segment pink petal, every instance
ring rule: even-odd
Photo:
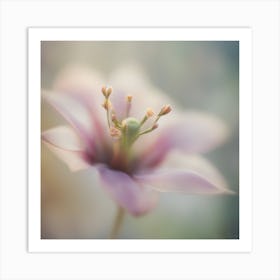
[[[88,151],[87,153],[81,142],[79,137],[71,128],[64,126],[59,126],[61,127],[56,127],[43,132],[42,135],[42,140],[51,151],[60,159],[67,164],[71,171],[76,171],[84,169],[90,167],[90,161],[93,161],[94,157],[94,151]]]
[[[143,95],[141,99],[141,94],[146,94],[146,84],[147,84],[145,79],[137,67],[131,65],[127,65],[124,67],[119,68],[113,72],[110,79],[110,83],[113,87],[113,93],[111,96],[112,103],[115,111],[118,118],[123,119],[127,117],[126,113],[126,109],[128,104],[126,99],[127,95],[133,96],[131,104],[130,112],[130,116],[137,118],[142,118],[145,112],[145,107],[144,109],[142,105]]]
[[[53,90],[58,93],[70,96],[74,99],[78,106],[82,106],[83,108],[90,117],[91,121],[93,121],[95,125],[95,129],[100,129],[100,123],[105,124],[106,120],[104,117],[104,110],[101,106],[104,100],[103,94],[101,92],[101,88],[104,84],[104,79],[99,73],[88,67],[80,65],[71,65],[61,70],[56,79],[53,85]]]
[[[232,191],[228,190],[229,187],[224,177],[221,173],[210,161],[203,157],[199,155],[189,155],[183,154],[178,151],[173,151],[166,158],[161,165],[161,168],[174,168],[179,169],[190,170],[200,175],[210,181],[216,186],[220,189],[231,192]]]
[[[191,154],[196,153],[203,153],[215,148],[224,142],[227,138],[228,134],[228,130],[223,121],[213,116],[196,112],[191,112],[178,116],[170,122],[171,123],[154,132],[157,133],[157,139],[152,143],[143,151],[141,153],[142,162],[144,166],[155,166],[162,162],[169,152],[171,150],[180,150]],[[170,115],[171,119],[172,115]]]
[[[163,170],[158,170],[154,172],[135,176],[135,179],[139,182],[143,184],[147,184],[155,188],[156,190],[166,192],[181,192],[189,194],[213,194],[222,193],[222,191],[218,188],[213,183],[202,176],[192,171],[184,170],[169,169],[165,170],[161,169]]]
[[[98,111],[94,109],[94,105],[90,103],[86,95],[77,93],[73,94],[64,94],[44,91],[42,96],[44,100],[48,102],[57,112],[61,114],[64,118],[75,130],[79,135],[81,139],[88,149],[97,144],[104,142],[104,130],[103,126],[100,121],[97,114],[94,114]]]
[[[87,159],[87,158],[86,154],[82,151],[77,151],[65,150],[57,147],[47,142],[44,142],[47,147],[60,159],[68,166],[70,170],[74,172],[77,171],[89,168],[91,165]]]
[[[58,74],[53,84],[53,89],[58,92],[65,93],[90,93],[95,92],[100,89],[104,82],[104,78],[100,74],[96,72],[92,69],[88,67],[75,64],[77,65],[70,65],[62,69]],[[103,96],[99,90],[100,97],[99,99],[97,95],[96,101],[97,99],[100,103]]]
[[[44,141],[57,147],[65,150],[78,151],[83,151],[84,149],[80,139],[73,129],[70,128],[65,126],[60,126],[48,130],[43,132],[42,134],[42,138]]]
[[[155,112],[159,112],[163,105],[170,103],[170,99],[163,93],[156,89],[151,86],[148,79],[140,68],[134,65],[126,65],[120,68],[119,68],[112,74],[110,79],[110,83],[113,87],[113,92],[111,96],[112,103],[114,107],[117,117],[122,119],[127,117],[126,114],[126,109],[127,105],[126,96],[130,94],[133,98],[131,103],[130,116],[140,120],[143,118],[146,112],[147,108],[152,108]]]
[[[146,213],[155,207],[158,197],[156,192],[151,189],[140,183],[136,183],[129,175],[123,172],[109,169],[109,168],[103,166],[98,168],[100,177],[100,181],[103,187],[110,193],[112,197],[120,206],[124,208],[133,215],[136,216],[142,215]]]
[[[188,157],[181,155],[178,153],[168,158],[160,168],[158,168],[154,171],[147,171],[146,173],[138,174],[134,176],[137,181],[144,184],[148,184],[158,190],[168,192],[168,191],[181,192],[189,194],[216,194],[225,193],[229,194],[234,192],[228,189],[225,179],[215,167],[204,158],[197,156],[192,156]]]

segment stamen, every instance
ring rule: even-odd
[[[116,164],[120,161],[123,161],[125,167],[127,159],[121,160],[122,156],[123,157],[129,156],[130,149],[133,144],[140,136],[148,133],[158,128],[158,120],[164,115],[168,114],[171,110],[171,106],[167,105],[163,106],[160,111],[156,116],[150,128],[141,131],[141,127],[147,120],[155,115],[154,111],[150,108],[147,108],[146,112],[143,118],[140,122],[136,118],[129,117],[131,109],[132,95],[126,95],[126,118],[122,120],[118,120],[117,118],[111,102],[109,98],[112,92],[112,87],[103,86],[101,90],[103,95],[105,98],[104,102],[102,105],[106,111],[108,125],[111,136],[117,140],[116,142],[117,146],[115,148],[114,153],[114,157],[112,161]]]
[[[103,104],[102,105],[106,111],[108,125],[109,129],[111,127],[110,118],[110,110],[112,109],[112,105],[109,99],[110,94],[111,96],[112,91],[112,87],[109,87],[103,86],[101,90],[105,98],[105,100]]]
[[[148,108],[146,112],[146,115],[148,118],[153,116],[155,114],[153,110],[150,108]]]
[[[132,95],[128,95],[126,98],[127,102],[126,109],[126,117],[129,117],[130,111],[131,109]]]
[[[118,120],[115,114],[116,113],[112,113],[111,118],[111,120],[114,124],[116,128],[121,129],[122,128],[121,124]]]
[[[105,108],[104,109],[108,111],[109,110],[112,108],[112,105],[109,99],[105,99],[104,103],[101,105]]]
[[[162,116],[168,114],[172,110],[170,105],[166,105],[163,107],[162,108],[158,114],[154,122],[154,123],[158,123],[157,122],[160,118]]]
[[[109,109],[105,112],[107,112],[106,116],[107,116],[108,127],[110,128],[111,127],[110,118],[110,113]]]
[[[140,123],[140,127],[141,126],[146,122],[148,118],[146,114],[141,121]]]
[[[101,90],[105,98],[108,99],[110,95],[112,92],[112,87],[109,87],[103,86]]]
[[[112,91],[112,87],[108,87],[106,90],[107,98],[111,95]]]
[[[116,116],[113,112],[111,117],[112,121],[113,122],[117,121],[117,120]]]
[[[141,126],[146,122],[148,118],[152,117],[154,115],[154,111],[150,108],[149,107],[146,111],[146,113],[142,120],[141,119],[140,126]]]
[[[158,128],[159,125],[156,123],[152,126],[152,130],[156,130],[154,129]]]
[[[138,134],[137,138],[142,135],[145,134],[146,134],[154,130],[158,127],[158,125],[157,123],[161,116],[168,114],[172,110],[170,105],[165,105],[160,111],[157,116],[151,128],[147,129],[143,131]],[[154,115],[153,111],[149,108],[148,108],[146,112],[146,114],[140,123],[141,126],[145,123],[148,118]]]
[[[170,105],[164,105],[166,106],[162,107],[161,111],[159,112],[158,116],[162,116],[167,114],[172,110]]]
[[[145,130],[138,134],[138,137],[144,134],[146,134],[156,129],[157,127],[158,129],[158,125],[156,122],[152,127],[146,130]]]
[[[106,86],[103,86],[101,90],[105,98],[106,96],[107,98],[106,93],[106,88],[107,90]]]
[[[111,127],[110,130],[110,135],[113,137],[119,138],[121,135],[121,131],[118,129],[114,127]]]
[[[134,97],[132,95],[128,95],[127,97],[127,101],[130,102],[132,101],[132,97]]]

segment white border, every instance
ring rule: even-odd
[[[233,0],[141,1],[85,1],[13,0],[1,0],[0,5],[0,89],[1,141],[0,248],[0,279],[11,280],[19,279],[40,280],[56,280],[60,279],[75,280],[133,280],[187,280],[238,280],[280,280],[280,249],[279,151],[279,114],[280,110],[279,93],[279,64],[280,4],[278,0]],[[253,244],[251,253],[191,254],[94,254],[87,253],[65,254],[48,253],[44,254],[30,254],[27,250],[27,213],[26,148],[27,122],[27,86],[27,42],[26,29],[31,26],[62,26],[82,27],[89,26],[184,26],[211,27],[250,26],[253,32],[253,137],[254,141],[253,152]]]
[[[28,248],[30,252],[247,252],[251,250],[252,239],[251,235],[252,209],[251,205],[252,197],[251,191],[252,181],[252,110],[251,75],[252,63],[251,32],[250,28],[29,28],[29,91],[29,135],[29,211],[29,229]],[[240,47],[240,238],[236,240],[93,240],[50,240],[40,239],[40,142],[40,86],[40,41],[64,41],[79,41],[83,40],[94,41],[121,40],[140,41],[218,41],[240,41]]]

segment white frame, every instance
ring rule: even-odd
[[[251,30],[246,28],[144,28],[28,28],[29,40],[29,148],[29,243],[28,247],[30,252],[247,252],[251,250],[251,215],[252,211],[251,204],[252,196],[251,192],[252,180],[252,125],[251,58],[252,54],[251,43]],[[240,218],[239,239],[221,239],[175,240],[171,239],[167,240],[111,240],[89,239],[85,240],[75,239],[41,239],[41,228],[40,181],[40,165],[41,161],[40,154],[40,116],[40,81],[41,57],[40,53],[41,41],[109,41],[223,41],[239,41],[239,64],[240,128],[240,180],[239,193],[240,199],[239,214]]]
[[[0,279],[56,280],[61,279],[73,280],[146,279],[178,280],[187,279],[196,280],[213,279],[217,280],[236,279],[249,280],[280,279],[279,265],[280,261],[279,172],[279,113],[280,109],[279,96],[279,51],[280,17],[278,0],[246,0],[242,1],[230,0],[219,1],[215,0],[157,1],[86,1],[72,0],[59,1],[1,0],[0,5],[0,52],[1,134],[0,245]],[[32,26],[74,26],[78,27],[95,26],[164,26],[211,27],[248,27],[252,28],[253,64],[253,152],[253,207],[252,224],[253,232],[252,249],[250,253],[231,253],[143,254],[105,254],[77,253],[73,254],[39,253],[34,254],[27,251],[27,156],[26,152],[27,116],[27,42],[26,29]]]

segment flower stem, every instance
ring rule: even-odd
[[[118,207],[118,208],[115,219],[113,225],[110,235],[110,239],[116,239],[119,233],[121,226],[122,226],[124,217],[125,211],[122,207]]]

